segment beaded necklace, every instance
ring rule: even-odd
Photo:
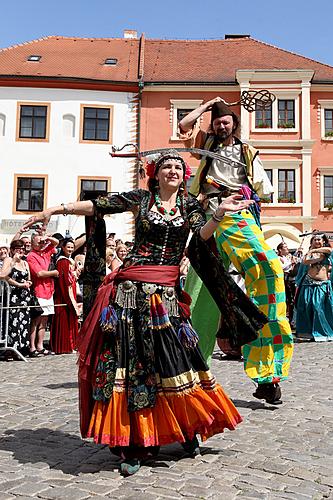
[[[162,205],[162,203],[157,192],[154,196],[155,200],[155,204],[158,211],[160,213],[165,217],[167,218],[171,217],[176,214],[177,210],[181,205],[180,198],[181,197],[177,196],[176,201],[176,205],[169,211],[166,210]]]

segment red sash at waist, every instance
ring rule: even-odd
[[[121,281],[126,281],[126,280],[152,283],[167,286],[175,286],[179,279],[179,266],[153,265],[133,265],[126,268],[120,268],[107,276],[103,281],[103,285],[107,285],[111,282],[117,283]]]

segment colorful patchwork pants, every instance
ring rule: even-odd
[[[262,311],[268,316],[269,321],[259,333],[258,339],[243,347],[244,367],[246,373],[251,379],[259,384],[282,380],[287,378],[293,350],[293,339],[289,323],[286,317],[286,309],[284,279],[284,275],[278,255],[266,244],[262,231],[256,223],[251,213],[245,211],[225,216],[216,231],[216,240],[218,249],[222,256],[229,259],[244,278],[247,293],[258,307]]]

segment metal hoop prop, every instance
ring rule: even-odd
[[[260,109],[269,109],[274,101],[276,100],[276,96],[267,90],[263,89],[257,91],[251,90],[253,91],[242,91],[240,100],[230,103],[229,103],[222,99],[225,104],[229,106],[232,106],[240,104],[250,113],[254,112],[256,108],[256,104],[260,104]]]

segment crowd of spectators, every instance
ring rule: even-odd
[[[56,233],[52,235],[42,235],[37,232],[28,237],[21,229],[14,236],[10,245],[0,241],[0,279],[7,281],[9,288],[9,315],[6,320],[6,309],[1,310],[3,327],[7,332],[7,346],[15,349],[26,357],[35,358],[52,354],[74,353],[82,315],[82,302],[83,294],[82,275],[85,257],[85,233],[75,239]],[[106,274],[118,268],[132,246],[131,242],[116,239],[115,233],[110,233],[106,240]],[[5,360],[16,359],[15,352],[10,350],[0,352],[0,359]],[[2,293],[7,294],[8,288],[4,287]],[[2,301],[6,303],[6,295]]]
[[[20,231],[14,235],[10,246],[0,240],[0,279],[6,280],[9,286],[9,313],[5,322],[5,310],[0,311],[2,315],[2,326],[7,328],[7,345],[14,348],[24,356],[33,358],[52,353],[61,354],[74,352],[82,315],[83,286],[82,279],[85,256],[85,233],[76,238],[64,237],[59,233],[43,236],[37,233],[27,236]],[[331,268],[332,254],[328,240],[325,235],[312,238],[309,251],[304,257],[300,249],[294,253],[290,252],[287,244],[283,241],[278,245],[277,250],[284,272],[288,315],[291,324],[303,334],[304,310],[322,311],[323,307],[319,300],[315,308],[310,300],[304,298],[304,291],[313,287],[304,288],[309,278],[303,277],[310,275],[312,285],[314,280],[331,287]],[[115,233],[109,233],[106,239],[106,274],[116,271],[122,264],[132,247],[132,242],[117,239]],[[188,258],[184,256],[181,267],[181,284],[183,285],[189,266]],[[308,315],[306,328],[309,332],[309,338],[319,338],[320,334],[313,333],[311,325],[317,322]],[[325,339],[331,340],[333,328],[333,315],[327,333],[325,329]],[[0,359],[16,359],[11,350],[2,353]],[[322,261],[326,253],[314,253],[324,246],[328,252],[327,263]],[[226,357],[241,358],[241,352],[233,353],[228,352]],[[326,273],[324,277],[312,276],[314,270]],[[299,290],[302,301],[298,303],[298,316],[296,307]],[[46,347],[45,337],[47,329],[49,333],[49,342]],[[328,294],[325,288],[321,302],[325,301]],[[309,258],[313,258],[312,252],[317,257],[316,261],[310,262]],[[222,351],[226,353],[227,347],[221,345]],[[311,269],[307,273],[303,270],[307,268]],[[7,302],[4,296],[3,303]]]

